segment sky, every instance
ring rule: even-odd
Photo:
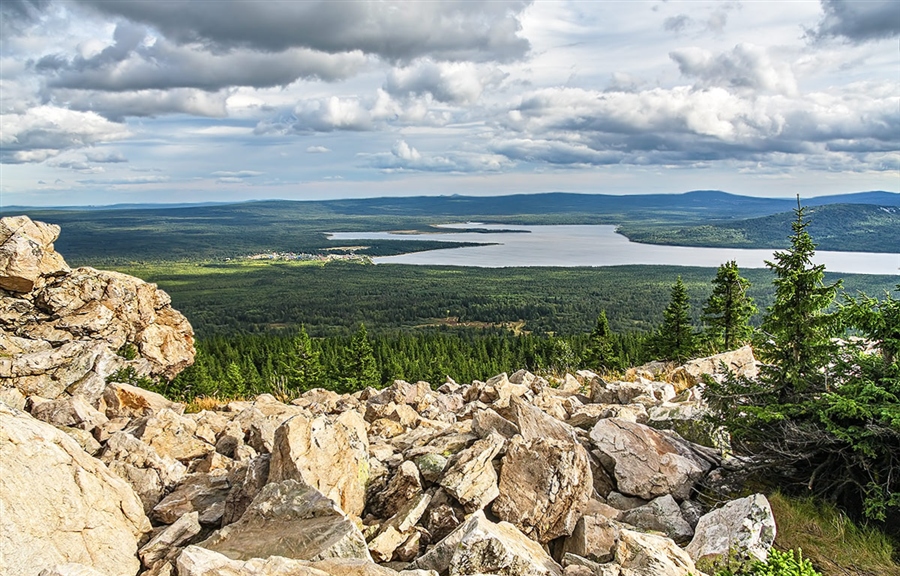
[[[900,191],[900,3],[896,0],[619,1],[463,0],[434,1],[296,0],[1,0],[0,9],[0,206],[39,206],[427,195],[490,195],[556,191],[617,194],[681,192],[708,188],[755,196],[805,197],[870,190]]]

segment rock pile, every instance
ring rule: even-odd
[[[158,395],[127,384],[106,381],[102,362],[81,362],[82,377],[102,376],[102,385],[78,386],[65,365],[43,360],[71,343],[99,344],[106,353],[131,342],[141,354],[130,362],[157,373],[176,371],[188,358],[165,363],[152,353],[189,346],[189,328],[153,289],[109,273],[59,268],[60,259],[39,257],[37,248],[29,264],[6,265],[0,344],[20,346],[2,355],[4,397],[20,406],[0,405],[0,573],[16,576],[98,576],[476,575],[531,575],[680,576],[700,573],[694,562],[730,555],[765,557],[774,537],[774,524],[767,501],[760,494],[710,509],[698,500],[698,485],[724,465],[720,450],[691,442],[666,427],[671,422],[689,422],[704,410],[700,389],[648,378],[648,370],[637,371],[628,382],[608,382],[587,371],[553,382],[525,371],[461,385],[449,380],[435,390],[429,383],[397,381],[387,388],[342,395],[317,388],[285,404],[268,394],[193,414]],[[37,227],[45,252],[56,233],[36,223],[20,225]],[[168,335],[173,347],[153,345],[146,333]],[[77,302],[55,297],[81,285]],[[121,362],[99,351],[97,357]]]

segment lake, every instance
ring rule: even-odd
[[[642,264],[714,267],[734,259],[741,268],[765,268],[764,260],[772,258],[772,250],[667,246],[636,243],[617,233],[613,225],[563,225],[529,226],[489,225],[467,223],[443,226],[442,228],[474,228],[497,231],[489,233],[467,232],[453,232],[430,234],[417,234],[386,232],[360,233],[336,232],[328,236],[335,240],[399,239],[404,240],[422,239],[455,242],[496,243],[492,245],[427,251],[373,259],[378,263],[488,267],[521,267],[536,266],[569,267],[583,266],[592,267]],[[830,272],[900,275],[900,254],[820,251],[816,253],[815,262],[824,264]]]

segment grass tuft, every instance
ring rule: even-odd
[[[768,497],[776,519],[777,531],[775,547],[781,550],[803,549],[803,553],[824,576],[900,576],[900,567],[893,559],[895,552],[894,545],[887,535],[875,528],[857,525],[832,505],[808,498],[796,499],[776,493]]]

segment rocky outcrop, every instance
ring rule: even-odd
[[[193,332],[185,317],[171,308],[169,296],[152,285],[127,275],[85,267],[71,270],[53,247],[60,228],[19,216],[0,219],[0,378],[0,388],[17,388],[23,395],[55,399],[65,394],[84,396],[95,408],[110,376],[130,367],[136,376],[171,378],[194,361]]]
[[[70,562],[80,563],[112,576],[135,575],[140,565],[136,555],[139,541],[151,528],[139,499],[128,484],[110,471],[98,460],[88,455],[72,438],[48,424],[39,421],[27,414],[0,404],[0,536],[0,573],[12,576],[31,576],[50,566]]]

